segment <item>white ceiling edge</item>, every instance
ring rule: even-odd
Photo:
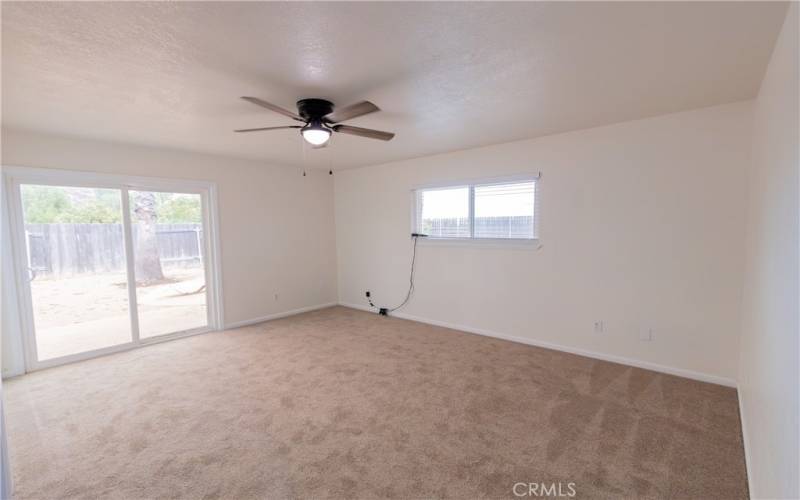
[[[756,97],[752,98],[725,103],[688,109],[639,118],[583,128],[509,141],[495,143],[479,146],[460,149],[411,158],[407,158],[368,165],[356,166],[338,170],[349,172],[365,169],[393,166],[414,162],[415,160],[428,159],[452,155],[486,150],[525,143],[533,144],[538,141],[567,137],[599,130],[623,127],[641,122],[645,122],[687,114],[707,111],[712,113],[714,110],[737,106],[753,105]]]
[[[84,145],[96,145],[119,150],[126,149],[149,154],[162,155],[173,155],[188,158],[194,157],[208,161],[231,162],[237,162],[232,164],[225,164],[225,167],[246,168],[266,168],[293,170],[300,174],[305,170],[307,173],[329,171],[320,167],[313,167],[305,168],[301,166],[282,164],[258,158],[251,158],[199,151],[192,149],[184,149],[167,146],[146,144],[133,142],[106,140],[72,134],[61,134],[37,129],[9,126],[0,124],[0,169],[7,167],[64,168],[63,166],[39,164],[35,165],[21,165],[15,162],[15,136],[24,137],[47,143],[59,141]],[[7,161],[6,156],[13,157]]]

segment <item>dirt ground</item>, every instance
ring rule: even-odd
[[[41,360],[124,343],[131,341],[130,318],[125,273],[106,273],[53,279],[39,276],[31,282],[38,353]],[[201,327],[207,324],[205,289],[201,288],[205,282],[202,268],[164,269],[166,280],[162,283],[146,286],[137,286],[137,298],[139,313],[140,336],[144,338]]]

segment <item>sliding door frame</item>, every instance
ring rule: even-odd
[[[216,184],[208,181],[170,179],[154,177],[133,176],[55,169],[9,166],[3,166],[3,173],[8,205],[16,288],[21,321],[25,367],[27,372],[136,348],[141,346],[222,329],[224,324]],[[32,296],[27,266],[28,249],[25,240],[24,218],[20,187],[24,184],[44,185],[66,187],[115,189],[120,191],[131,331],[131,341],[121,344],[70,355],[39,361],[36,343]],[[135,280],[129,194],[130,190],[192,194],[200,195],[203,220],[203,244],[206,291],[207,326],[141,339],[139,333],[137,298]]]

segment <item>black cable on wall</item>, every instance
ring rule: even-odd
[[[416,255],[417,242],[419,237],[427,237],[427,235],[419,233],[412,233],[411,235],[413,239],[412,255],[409,280],[409,287],[405,298],[401,304],[393,308],[379,308],[379,314],[385,316],[405,306],[412,296],[414,289],[414,278]],[[367,291],[366,296],[371,307],[376,307],[371,300],[371,292]]]

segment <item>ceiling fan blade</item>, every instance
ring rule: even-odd
[[[381,110],[375,105],[367,100],[338,109],[336,109],[325,117],[326,120],[332,123],[338,123],[360,116]]]
[[[262,107],[283,115],[298,121],[305,122],[301,117],[294,113],[278,106],[265,101],[255,97],[243,96],[241,98],[247,101]]]
[[[265,131],[271,130],[290,129],[296,129],[303,128],[300,126],[277,126],[275,127],[268,127],[258,128],[242,129],[234,130],[234,132],[244,132]]]
[[[345,125],[336,125],[332,127],[334,131],[347,134],[386,141],[390,140],[396,135],[393,133],[364,128]]]

